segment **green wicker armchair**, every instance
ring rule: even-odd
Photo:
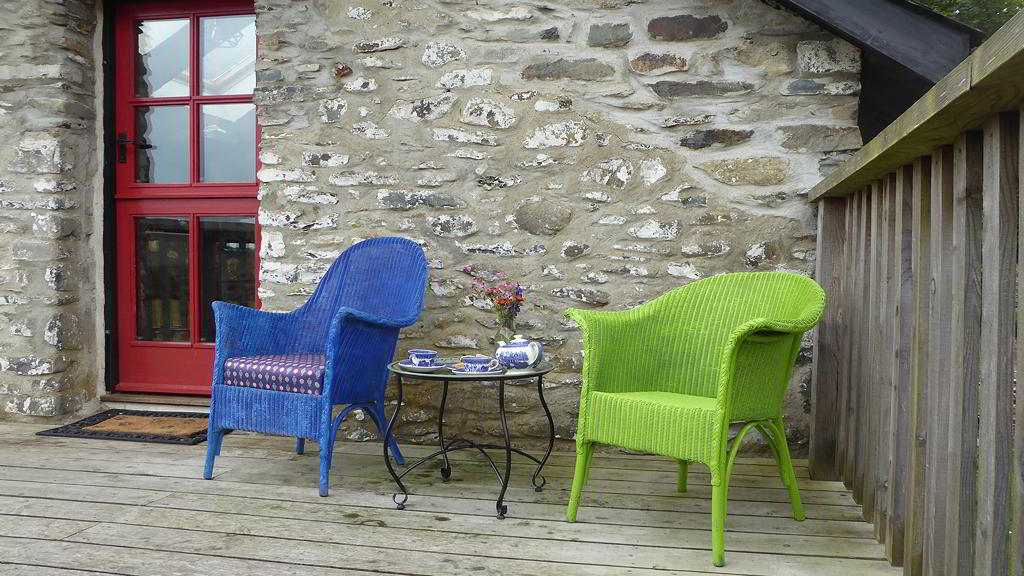
[[[724,565],[724,535],[728,481],[739,444],[746,432],[755,428],[766,438],[780,467],[781,479],[789,491],[794,519],[803,520],[803,512],[782,423],[782,402],[803,334],[820,320],[826,297],[819,284],[803,276],[778,272],[725,274],[685,285],[633,310],[614,312],[570,309],[565,313],[581,327],[584,339],[583,383],[577,432],[577,459],[567,518],[574,523],[595,442],[671,457],[679,461],[678,489],[685,492],[688,463],[695,462],[708,466],[712,487],[712,559],[716,566]],[[745,424],[728,450],[729,423]]]

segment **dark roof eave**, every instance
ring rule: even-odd
[[[852,2],[845,0],[770,0],[775,4],[783,7],[813,22],[865,50],[870,50],[897,62],[909,70],[933,83],[942,78],[969,54],[972,48],[978,45],[983,37],[980,32],[915,3],[904,0],[859,0]]]

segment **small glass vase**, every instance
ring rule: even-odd
[[[500,341],[509,342],[514,338],[515,328],[515,323],[514,318],[506,321],[499,320],[496,331],[493,337],[493,343],[496,347]]]

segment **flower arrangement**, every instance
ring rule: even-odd
[[[494,283],[490,283],[478,276],[474,277],[471,283],[471,291],[470,298],[474,301],[489,301],[492,309],[496,313],[498,322],[498,330],[495,336],[495,340],[499,339],[505,331],[511,336],[515,329],[515,320],[525,300],[523,287],[520,283],[509,280],[507,274],[499,272],[493,275]],[[476,270],[471,266],[466,266],[462,271],[471,275]]]

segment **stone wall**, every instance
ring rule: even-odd
[[[304,300],[336,255],[354,242],[374,236],[399,235],[419,241],[429,257],[430,286],[422,322],[404,332],[401,348],[432,347],[454,356],[468,351],[493,352],[494,316],[469,302],[466,290],[472,275],[488,277],[501,270],[528,286],[521,331],[543,341],[558,370],[545,383],[560,437],[572,439],[579,398],[580,333],[560,315],[569,306],[627,309],[698,278],[731,271],[784,270],[807,274],[813,271],[815,220],[802,195],[849,150],[862,144],[856,125],[859,52],[803,20],[757,0],[567,0],[558,2],[258,0],[260,55],[256,98],[262,127],[261,296],[267,309],[292,309]],[[448,425],[470,433],[497,435],[495,389],[475,386],[454,390]],[[435,439],[432,419],[439,394],[436,386],[409,386],[402,434],[409,438]],[[546,432],[533,388],[522,386],[510,391],[513,430],[527,441]],[[787,402],[791,438],[800,442],[805,429],[807,361],[804,354]],[[356,439],[369,434],[355,422],[345,433]]]
[[[0,416],[60,416],[76,410],[95,394],[98,349],[94,338],[95,285],[93,271],[95,260],[90,240],[93,231],[92,204],[99,191],[92,185],[99,169],[96,147],[95,72],[93,57],[96,22],[96,9],[91,1],[24,0],[4,3],[0,26],[0,158]]]
[[[493,352],[494,317],[467,300],[468,281],[503,271],[528,287],[521,331],[544,342],[557,370],[545,383],[560,437],[573,438],[581,365],[579,332],[560,315],[569,306],[627,309],[694,279],[730,271],[779,269],[811,274],[814,256],[814,214],[802,194],[861,141],[856,126],[859,53],[806,21],[758,0],[568,0],[555,3],[422,0],[257,0],[260,57],[256,98],[261,126],[261,298],[268,309],[291,309],[304,301],[337,253],[363,238],[401,235],[421,242],[429,257],[430,283],[423,320],[403,334],[401,348],[432,347],[454,356],[468,351]],[[62,416],[96,396],[102,344],[97,342],[97,242],[92,209],[101,199],[96,133],[95,6],[88,0],[10,2],[0,26],[0,171],[0,417]],[[451,428],[490,437],[499,434],[494,388],[469,386],[452,390]],[[407,438],[431,441],[437,387],[411,385],[401,433]],[[532,386],[516,386],[509,392],[512,427],[525,442],[541,437],[547,429]],[[805,429],[807,358],[803,355],[787,404],[791,436],[799,442]],[[371,436],[357,416],[344,433],[352,439]]]

